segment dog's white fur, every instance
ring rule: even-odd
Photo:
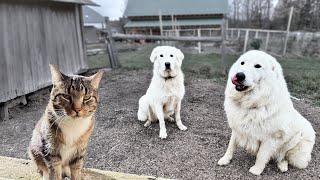
[[[175,120],[177,125],[180,130],[185,130],[188,128],[183,125],[180,116],[181,102],[183,98],[185,93],[184,80],[184,76],[181,70],[182,60],[183,62],[184,57],[183,53],[178,49],[174,47],[166,46],[159,46],[154,48],[151,54],[150,59],[153,64],[154,62],[153,73],[153,77],[150,85],[145,95],[140,98],[139,103],[139,109],[137,114],[140,121],[147,121],[144,126],[149,126],[151,122],[159,120],[160,132],[159,137],[163,139],[167,137],[167,134],[165,124],[165,119],[170,121],[174,121],[171,115],[175,114]],[[171,64],[171,71],[166,71],[165,66],[166,61]]]
[[[315,140],[315,133],[310,123],[298,112],[294,109],[280,65],[275,58],[261,51],[253,50],[242,55],[233,65],[230,70],[227,85],[225,92],[225,101],[224,105],[229,125],[232,130],[231,136],[227,150],[225,154],[218,162],[219,165],[225,165],[229,164],[237,145],[243,147],[248,151],[252,152],[256,157],[255,165],[251,167],[249,171],[253,174],[260,175],[268,162],[272,157],[276,160],[278,168],[283,172],[288,171],[288,164],[300,168],[306,168],[311,158],[311,154]],[[244,84],[249,87],[247,90],[240,92],[235,89],[235,85],[231,82],[231,78],[238,72],[243,72],[246,77]],[[260,64],[262,68],[255,68],[255,64]],[[243,66],[240,62],[244,62]]]

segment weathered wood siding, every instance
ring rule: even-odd
[[[51,78],[48,64],[51,63],[59,65],[62,71],[66,73],[76,73],[87,67],[84,54],[83,37],[81,30],[81,5],[64,3],[40,2],[29,2],[25,3],[21,1],[15,2],[8,1],[0,1],[0,96],[0,102],[5,102],[16,97],[36,91],[51,84]]]

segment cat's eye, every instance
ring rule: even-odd
[[[243,61],[242,60],[241,65],[244,65],[246,63]]]
[[[90,100],[92,96],[85,96],[83,100],[85,101],[89,101]]]
[[[172,53],[170,56],[171,57],[173,57]]]
[[[160,57],[163,57],[163,54],[160,54]]]
[[[71,96],[66,94],[60,94],[60,97],[65,100],[69,102],[71,101]]]
[[[254,65],[255,68],[259,68],[263,67],[259,64]]]

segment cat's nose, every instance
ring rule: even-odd
[[[74,108],[74,111],[77,113],[81,111],[81,108]]]

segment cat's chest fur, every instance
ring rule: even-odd
[[[62,132],[64,137],[65,143],[67,145],[72,145],[77,141],[78,141],[81,136],[86,133],[93,122],[92,121],[92,116],[89,117],[73,119],[71,118],[66,119],[60,126]]]
[[[72,118],[67,119],[62,123],[61,123],[60,127],[63,134],[64,142],[61,146],[60,150],[60,154],[62,159],[62,161],[67,161],[71,159],[75,154],[77,151],[79,142],[80,143],[87,143],[85,142],[81,142],[81,137],[90,130],[89,129],[92,123],[93,123],[92,116],[89,116],[91,117],[72,119]]]

